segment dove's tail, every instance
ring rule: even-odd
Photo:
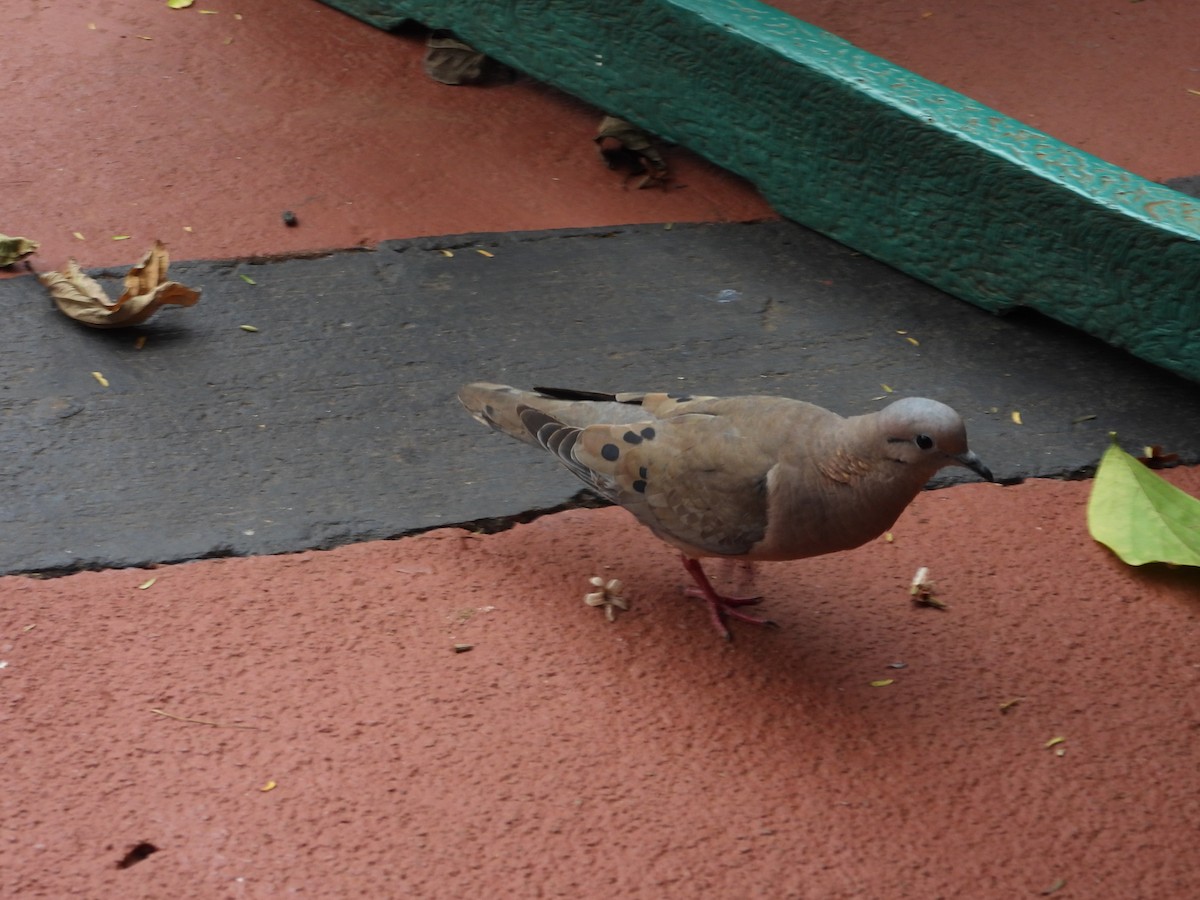
[[[491,428],[527,443],[537,445],[536,435],[530,431],[522,420],[521,413],[530,407],[530,401],[536,399],[537,395],[505,385],[480,382],[464,386],[458,393],[459,400],[475,419]]]
[[[463,386],[458,395],[461,403],[477,420],[493,429],[535,446],[539,445],[537,430],[546,423],[546,417],[567,426],[581,428],[596,424],[610,424],[639,422],[653,417],[638,404],[637,395],[615,395],[547,388],[525,391],[505,385],[480,382]]]

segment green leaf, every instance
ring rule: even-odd
[[[39,246],[38,242],[22,237],[11,237],[0,233],[0,268],[6,267],[24,259],[36,252]]]
[[[1087,515],[1089,531],[1094,539],[1107,546],[1126,563],[1134,566],[1154,562],[1200,567],[1200,501],[1162,479],[1117,445],[1115,439],[1101,460],[1089,499]]]

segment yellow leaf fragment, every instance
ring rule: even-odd
[[[895,539],[893,532],[889,531],[884,533],[883,538],[885,542],[889,543],[893,543]]]
[[[1189,89],[1186,89],[1188,93],[1195,95],[1200,95],[1200,90],[1194,89]]]
[[[87,240],[86,239],[83,234],[77,231],[72,233],[75,238],[81,241]]]
[[[120,241],[129,240],[131,237],[131,235],[112,235],[112,240],[116,241]]]
[[[218,14],[218,10],[201,9],[198,14],[205,15],[213,15]]]
[[[870,686],[875,687],[881,687],[888,686],[894,683],[894,679],[883,679],[870,682]]]
[[[1015,698],[999,703],[999,711],[1002,713],[1006,713],[1021,702],[1021,698]]]
[[[154,39],[150,36],[144,35],[137,35],[135,36],[142,40],[149,41],[153,40]]]
[[[889,394],[894,392],[893,388],[887,384],[881,383],[880,386],[884,389],[885,393],[889,393]]]
[[[165,246],[157,241],[140,262],[128,271],[124,279],[124,291],[116,301],[111,301],[100,284],[82,272],[74,259],[69,260],[64,272],[46,272],[38,278],[50,292],[59,310],[69,317],[85,325],[103,328],[136,325],[145,321],[164,305],[192,306],[199,300],[200,291],[166,279],[169,259]]]
[[[919,346],[919,341],[910,336],[905,338],[911,345],[915,346]]]
[[[252,333],[256,333],[260,330],[258,328],[252,325],[247,324],[243,324],[238,327],[243,331]]]
[[[192,226],[183,226],[183,230],[188,233],[193,233],[193,229]]]
[[[453,252],[447,249],[439,249],[439,252],[444,256],[448,258],[452,258],[454,256]]]
[[[1044,746],[1047,750],[1065,742],[1066,738],[1062,736],[1056,736],[1047,741]]]
[[[1013,423],[1019,425],[1023,425],[1022,417],[1020,411],[1014,410],[1011,414],[1011,419]]]
[[[90,30],[96,30],[97,26],[93,23],[88,23],[87,28]]]
[[[493,258],[494,254],[486,250],[481,249],[477,249],[476,252],[485,257],[489,258]]]
[[[146,581],[136,586],[138,590],[147,590],[156,583],[158,577],[152,577]]]
[[[184,9],[192,6],[195,0],[167,0],[166,4],[169,8],[176,9]]]
[[[90,373],[101,386],[107,388],[110,386],[109,382],[101,372],[98,371],[94,371]]]
[[[11,237],[0,233],[0,268],[11,265],[25,259],[37,251],[40,243],[23,237]]]
[[[262,792],[268,792],[274,790],[277,786],[277,782],[273,780],[268,780],[263,786],[258,789]]]
[[[245,274],[240,274],[239,276],[242,280],[248,284],[252,285],[256,285],[257,283],[254,279],[249,276]]]

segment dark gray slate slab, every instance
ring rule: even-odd
[[[769,393],[807,398],[849,415],[877,409],[887,383],[897,394],[936,396],[964,413],[976,449],[1001,478],[1078,473],[1096,462],[1112,429],[1131,447],[1154,442],[1200,461],[1200,390],[1183,380],[1035,314],[996,318],[789,222],[452,237],[388,243],[376,250],[280,261],[176,263],[171,275],[205,292],[195,309],[166,311],[142,328],[114,333],[84,329],[58,314],[32,276],[0,281],[7,319],[0,373],[0,571],[49,571],[300,550],[555,507],[576,495],[578,482],[530,449],[484,430],[459,409],[453,393],[462,382],[479,379],[610,389],[671,388],[713,393]]]

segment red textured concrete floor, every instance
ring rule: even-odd
[[[94,572],[57,580],[1,579],[5,790],[0,797],[0,895],[28,897],[582,897],[999,898],[1032,896],[1065,882],[1055,896],[1111,900],[1197,897],[1200,734],[1200,582],[1195,571],[1130,570],[1089,539],[1083,521],[1088,484],[1037,481],[1011,488],[976,484],[921,495],[895,528],[895,537],[840,556],[759,567],[757,581],[781,630],[738,627],[732,645],[715,637],[701,608],[680,596],[686,578],[673,555],[618,509],[563,512],[488,538],[457,530],[286,557],[201,562],[145,571]],[[633,609],[612,624],[580,601],[592,573],[624,578]],[[918,565],[930,566],[949,610],[914,608],[905,588]],[[1173,470],[1168,479],[1200,494],[1200,470]],[[122,870],[116,863],[142,842],[158,851]]]
[[[167,9],[164,4],[124,0],[93,9],[54,3],[30,4],[5,20],[5,70],[16,74],[8,89],[23,112],[7,117],[0,155],[5,178],[0,231],[34,238],[43,244],[35,264],[56,269],[69,254],[92,266],[123,263],[160,237],[178,258],[226,258],[347,247],[412,236],[654,222],[751,220],[775,216],[752,186],[680,148],[670,155],[676,178],[673,190],[625,190],[622,179],[600,166],[593,139],[602,114],[576,100],[528,80],[489,87],[447,87],[423,75],[423,36],[391,36],[311,0],[247,4],[216,0],[199,4],[218,13]],[[300,227],[288,229],[280,219],[284,209],[296,213]],[[130,242],[113,244],[114,235],[132,235]]]
[[[1088,539],[1082,521],[1088,484],[1036,482],[1013,488],[970,486],[923,495],[897,528],[895,544],[876,543],[848,555],[760,568],[758,580],[783,631],[738,630],[733,646],[715,640],[701,611],[677,598],[685,577],[672,556],[617,510],[568,512],[489,538],[450,531],[322,553],[80,575],[56,580],[0,579],[0,734],[6,788],[0,795],[0,895],[28,897],[529,896],[1014,897],[1062,886],[1055,897],[1190,897],[1200,894],[1194,825],[1199,817],[1200,664],[1195,573],[1129,570]],[[0,229],[43,241],[42,267],[74,253],[87,265],[127,262],[158,236],[181,258],[283,253],[423,234],[770,215],[751,188],[679,150],[671,156],[682,190],[627,192],[591,155],[595,112],[529,82],[487,89],[448,89],[422,79],[419,39],[390,37],[307,0],[235,6],[211,0],[212,17],[133,0],[114,0],[85,11],[42,1],[5,14],[10,107],[0,154],[6,177]],[[972,16],[935,6],[822,4],[812,20],[1063,138],[1155,178],[1194,173],[1179,162],[1146,162],[1195,119],[1150,111],[1163,86],[1144,81],[1193,27],[1184,3],[1104,4],[1055,33],[1042,23],[1054,4],[972,4]],[[588,575],[621,576],[635,609],[612,625],[581,603]],[[950,610],[913,609],[904,589],[917,565],[930,565]],[[1029,30],[1066,35],[1043,59],[1063,64],[1052,77],[1033,74]],[[1169,26],[1147,45],[1112,24],[1120,18]],[[122,870],[115,864],[140,842],[158,851]],[[1200,470],[1167,473],[1195,495]],[[1200,86],[1170,65],[1169,91]],[[293,232],[277,218],[288,207],[302,220]],[[1074,133],[1065,112],[1093,117]]]
[[[770,4],[832,32],[866,50],[975,99],[1063,141],[1157,182],[1200,173],[1200,58],[1196,51],[1196,35],[1200,33],[1200,5],[1191,0],[1079,0],[1056,3],[1039,0],[973,0],[969,3],[922,0],[769,0]]]

